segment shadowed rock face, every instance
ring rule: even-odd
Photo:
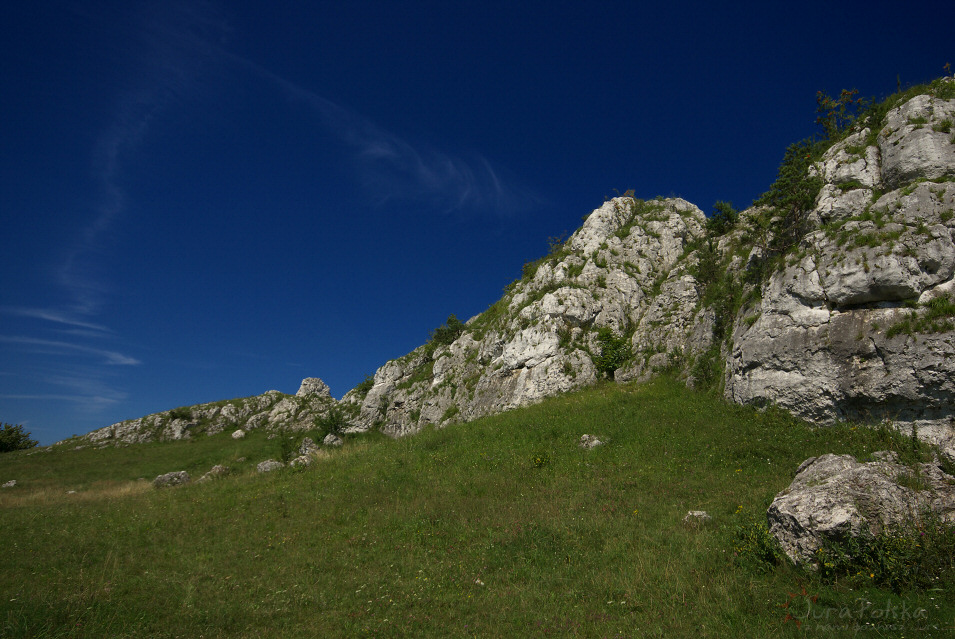
[[[612,375],[617,380],[646,379],[666,368],[689,378],[695,362],[707,350],[725,363],[725,397],[740,404],[777,404],[808,420],[823,423],[844,420],[893,421],[907,432],[914,425],[920,437],[940,445],[955,459],[955,333],[946,322],[924,323],[929,303],[955,301],[955,137],[951,132],[955,103],[922,94],[889,111],[878,131],[860,130],[830,148],[811,170],[824,182],[809,217],[810,228],[782,267],[762,280],[751,301],[735,318],[721,318],[728,338],[714,345],[715,310],[701,306],[704,284],[695,278],[705,246],[714,247],[724,266],[738,277],[762,255],[757,221],[762,209],[744,210],[734,230],[709,242],[703,211],[681,199],[636,200],[629,197],[614,198],[592,212],[569,240],[546,257],[525,267],[524,277],[507,288],[504,297],[468,324],[451,343],[429,343],[378,368],[370,387],[360,385],[337,403],[321,379],[306,378],[295,396],[270,391],[260,396],[177,409],[115,424],[85,436],[90,443],[132,443],[261,428],[310,429],[330,414],[346,421],[345,432],[378,429],[393,436],[504,411],[593,383],[599,377],[600,328],[628,338],[632,355]]]

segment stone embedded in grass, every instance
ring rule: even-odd
[[[191,481],[189,474],[185,471],[176,471],[157,476],[153,481],[154,487],[161,488],[175,486],[185,484]]]
[[[705,511],[688,511],[682,520],[684,525],[695,528],[699,528],[712,521],[713,517]]]
[[[305,456],[309,455],[313,452],[319,450],[318,446],[315,443],[310,437],[305,437],[302,442],[299,448],[299,456]]]
[[[578,444],[581,448],[588,449],[592,449],[598,446],[604,445],[606,442],[600,440],[596,435],[585,434],[581,436]]]
[[[323,440],[323,444],[326,446],[331,446],[335,447],[342,446],[344,442],[341,438],[336,435],[330,432]]]
[[[284,466],[286,465],[279,461],[270,459],[259,463],[256,468],[258,473],[265,473],[286,467]]]
[[[246,434],[244,430],[240,429],[239,429],[235,431],[234,431],[231,436],[234,439],[239,439],[244,438]]]
[[[17,485],[17,481],[15,480],[11,480],[7,482],[3,484],[2,483],[2,488],[11,488],[16,486]]]
[[[289,465],[293,467],[307,467],[311,465],[313,461],[313,457],[308,454],[304,454],[295,458],[289,462]]]
[[[229,474],[231,471],[228,467],[221,465],[215,465],[212,469],[200,477],[196,482],[206,482]]]

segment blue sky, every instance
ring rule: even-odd
[[[814,133],[815,92],[856,87],[862,95],[885,96],[897,87],[932,80],[953,60],[951,2],[923,3],[916,12],[889,2],[806,3],[467,2],[64,2],[6,3],[0,12],[3,117],[0,123],[0,194],[5,254],[0,276],[0,422],[23,424],[43,445],[122,420],[184,405],[279,390],[293,394],[304,376],[321,376],[338,398],[385,362],[418,346],[452,312],[464,320],[492,305],[526,262],[547,253],[547,238],[571,232],[608,196],[633,188],[639,197],[679,195],[709,212],[717,199],[744,207],[768,187],[787,145]]]

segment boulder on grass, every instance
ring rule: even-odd
[[[873,453],[874,461],[863,463],[848,455],[826,454],[816,458],[809,458],[801,464],[791,485],[776,496],[767,512],[769,529],[787,555],[796,563],[814,563],[815,552],[827,541],[838,542],[865,534],[879,535],[883,530],[903,529],[916,523],[928,512],[945,522],[955,522],[955,478],[943,472],[937,463],[922,463],[913,467],[899,463],[894,452]]]
[[[159,488],[171,487],[188,483],[192,480],[186,471],[176,471],[157,476],[153,481],[154,487]]]
[[[284,466],[286,465],[279,461],[270,459],[259,463],[256,468],[258,473],[265,473],[286,467]]]

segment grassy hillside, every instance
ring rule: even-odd
[[[225,434],[198,440],[117,448],[0,455],[0,480],[18,479],[17,488],[0,490],[0,519],[5,549],[0,562],[0,628],[4,637],[544,637],[953,636],[955,601],[951,588],[896,594],[871,587],[862,577],[827,582],[785,565],[773,568],[737,551],[741,529],[759,537],[752,525],[806,457],[831,451],[865,456],[876,450],[908,444],[887,433],[846,426],[814,429],[779,412],[759,413],[686,390],[682,383],[661,379],[644,386],[601,385],[502,415],[394,441],[376,435],[354,439],[308,470],[254,475],[253,463],[278,455],[278,443],[257,433],[237,442]],[[197,476],[217,462],[232,466],[241,472],[211,483],[157,490],[138,478],[184,468]],[[714,521],[700,530],[680,523],[687,510],[708,510]],[[608,445],[585,452],[576,445],[584,432],[610,439]]]

